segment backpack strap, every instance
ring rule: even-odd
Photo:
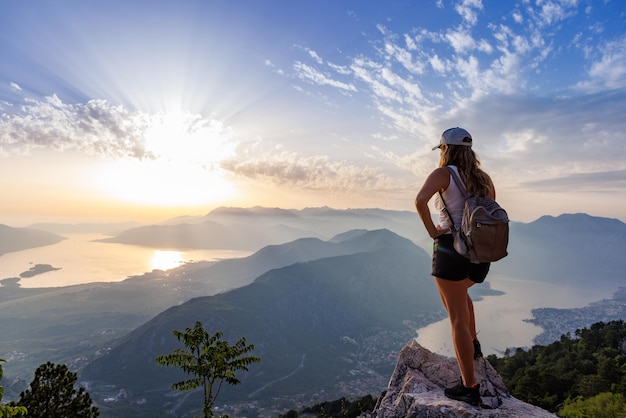
[[[450,174],[451,179],[452,178],[463,195],[464,198],[467,199],[467,190],[465,184],[464,184],[456,170],[452,169],[450,166],[446,166],[446,167]]]
[[[464,199],[468,198],[465,186],[461,179],[455,170],[448,166],[445,167],[449,172],[450,176],[456,184],[459,189],[463,195]],[[439,190],[439,197],[443,205],[443,209],[442,210],[448,219],[450,226],[451,231],[455,232],[457,229],[445,203],[442,193]]]
[[[452,232],[456,231],[456,228],[453,221],[451,216],[448,210],[442,195],[441,191],[438,191],[439,197],[443,205],[443,209],[442,210],[443,212],[446,216],[450,224],[450,228]]]

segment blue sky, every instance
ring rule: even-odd
[[[335,208],[368,207],[413,211],[414,194],[439,159],[432,150],[444,128],[461,125],[473,133],[476,151],[497,185],[499,199],[513,220],[529,222],[542,215],[581,212],[626,220],[626,4],[621,1],[532,0],[524,1],[471,0],[375,1],[188,1],[41,1],[0,0],[0,223],[15,225],[38,221],[131,220],[150,222],[185,214],[202,214],[218,206],[270,206],[293,208],[328,205]]]

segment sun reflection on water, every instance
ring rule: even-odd
[[[184,263],[183,253],[178,251],[172,251],[156,250],[153,255],[151,259],[150,264],[152,270],[166,270],[178,267]]]

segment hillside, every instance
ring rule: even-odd
[[[66,238],[49,232],[30,228],[15,228],[5,225],[0,224],[0,256],[6,253],[20,251],[26,249],[54,244],[59,242]]]
[[[529,350],[517,350],[502,358],[489,355],[488,360],[502,376],[507,387],[513,395],[522,400],[552,411],[557,411],[565,404],[572,404],[578,396],[589,398],[604,392],[609,392],[626,396],[626,354],[620,354],[620,343],[626,339],[626,324],[622,320],[605,323],[596,323],[587,328],[578,329],[574,334],[563,335],[559,340],[545,346],[536,345]],[[596,416],[579,411],[583,414],[570,416]]]
[[[359,238],[379,243],[374,251],[324,258],[269,271],[249,285],[220,295],[198,298],[169,309],[131,333],[105,356],[95,361],[84,369],[80,379],[90,381],[96,396],[104,396],[102,388],[114,386],[116,392],[122,388],[134,396],[119,405],[145,400],[141,413],[162,408],[172,409],[175,403],[169,400],[169,384],[176,379],[176,371],[160,367],[152,360],[158,355],[171,351],[179,345],[171,332],[200,320],[211,333],[221,329],[230,341],[243,336],[256,347],[254,353],[262,358],[261,364],[254,366],[236,391],[225,388],[219,398],[225,402],[276,402],[276,396],[292,406],[299,400],[309,401],[317,396],[327,397],[382,391],[394,366],[394,356],[419,327],[443,317],[441,303],[430,276],[430,256],[409,241],[385,230],[363,234]],[[193,405],[193,395],[185,406]]]

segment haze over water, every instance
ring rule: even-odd
[[[21,279],[19,283],[23,288],[57,287],[95,282],[119,282],[130,276],[142,274],[156,269],[165,270],[177,267],[187,262],[196,261],[209,261],[228,258],[249,256],[250,251],[218,250],[200,250],[160,249],[121,244],[94,242],[110,236],[96,234],[63,234],[68,238],[56,244],[0,255],[0,280],[15,277],[39,264],[47,264],[60,269]]]

